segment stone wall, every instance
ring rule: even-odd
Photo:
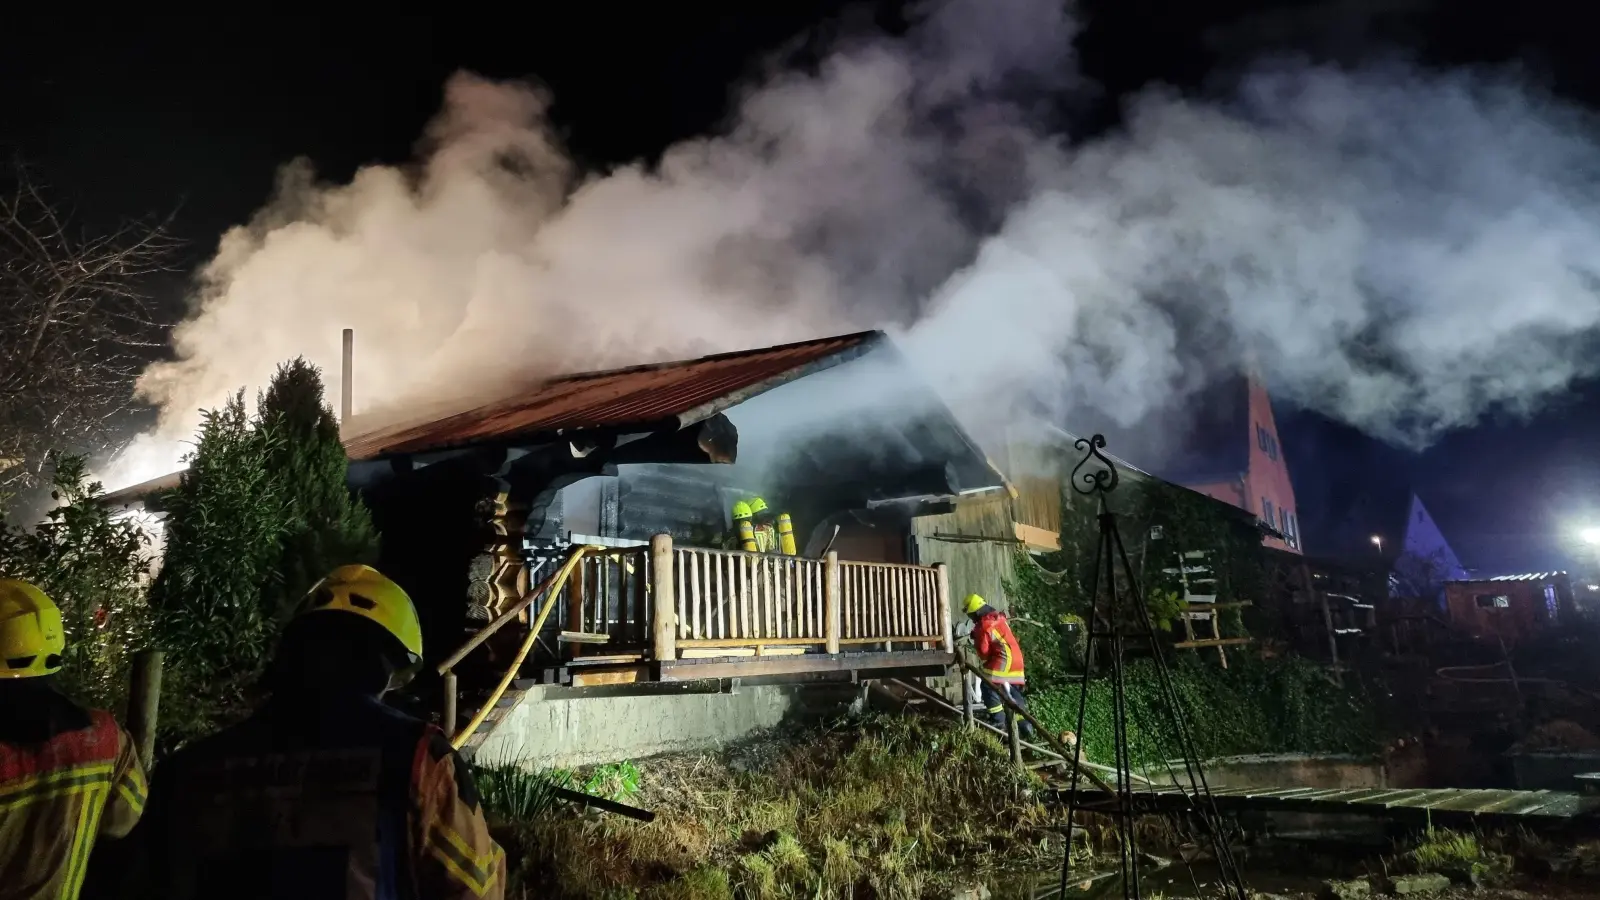
[[[473,753],[473,760],[482,764],[522,764],[537,768],[569,768],[677,752],[713,750],[792,720],[804,720],[843,710],[856,693],[854,686],[761,686],[736,688],[730,693],[693,693],[622,696],[573,697],[571,690],[553,691],[536,687],[526,692]]]

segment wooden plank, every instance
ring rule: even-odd
[[[1388,793],[1388,789],[1376,788],[1357,788],[1344,792],[1339,796],[1334,796],[1319,798],[1318,802],[1323,802],[1331,804],[1353,804],[1377,796]]]
[[[608,643],[612,637],[608,634],[567,631],[561,631],[558,635],[558,641],[566,643],[593,644],[601,644]]]
[[[819,638],[791,638],[773,637],[764,639],[743,639],[739,638],[725,639],[691,639],[679,641],[677,646],[684,647],[747,647],[768,646],[782,644],[795,644],[820,645],[825,643],[825,639]]]
[[[1436,789],[1418,789],[1416,795],[1388,803],[1389,808],[1401,808],[1436,809],[1435,805],[1456,793],[1453,789]]]
[[[1515,803],[1498,811],[1501,815],[1516,816],[1527,816],[1536,814],[1559,797],[1548,791],[1541,791],[1538,796],[1526,797]]]
[[[1343,802],[1353,804],[1386,806],[1389,800],[1410,795],[1413,791],[1398,789],[1380,789],[1364,797],[1350,799]]]
[[[1253,642],[1253,638],[1219,638],[1211,639],[1177,642],[1173,646],[1178,649],[1232,646],[1245,644]]]
[[[1014,523],[1014,531],[1016,539],[1031,549],[1036,549],[1050,551],[1057,551],[1061,549],[1060,545],[1059,534],[1035,526],[1018,523]]]
[[[1390,797],[1382,801],[1385,808],[1403,808],[1410,801],[1425,797],[1432,792],[1432,789],[1412,789]]]
[[[1447,796],[1436,797],[1429,803],[1428,808],[1443,811],[1459,811],[1470,810],[1480,803],[1488,801],[1502,792],[1498,789],[1480,789],[1474,790],[1442,789]]]
[[[1548,791],[1525,792],[1508,790],[1503,792],[1502,796],[1487,803],[1480,804],[1467,811],[1471,812],[1476,815],[1480,814],[1499,813],[1505,809],[1519,805],[1527,801],[1529,794],[1544,794]]]
[[[743,647],[710,648],[698,647],[680,647],[679,654],[679,659],[718,659],[730,657],[756,657],[756,651],[755,647]]]
[[[887,635],[862,638],[840,639],[840,645],[853,645],[876,644],[888,642],[901,643],[914,643],[929,642],[937,640],[937,636],[919,635]],[[819,639],[807,643],[823,643]]]
[[[879,670],[899,670],[911,672],[947,667],[954,662],[954,655],[940,651],[904,651],[890,654],[882,653],[810,654],[792,657],[779,657],[727,663],[692,661],[662,664],[660,677],[662,681],[678,682],[722,678],[771,676],[798,674]]]
[[[1298,799],[1309,801],[1332,803],[1340,802],[1344,798],[1369,794],[1374,788],[1334,788],[1332,789],[1319,789]]]
[[[1285,788],[1266,790],[1259,790],[1243,795],[1250,799],[1267,799],[1280,800],[1299,799],[1315,791],[1311,788],[1299,787],[1301,788]]]
[[[640,653],[602,654],[585,655],[579,662],[580,666],[587,667],[604,664],[611,664],[641,661],[645,657]]]
[[[755,656],[760,657],[785,656],[794,656],[803,655],[806,651],[805,647],[777,646],[762,644],[755,647]]]
[[[572,687],[580,687],[634,683],[648,680],[648,668],[644,666],[636,666],[625,669],[591,672],[573,673],[572,678]]]

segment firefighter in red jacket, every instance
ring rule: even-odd
[[[1027,710],[1023,691],[1025,680],[1023,654],[1005,615],[991,606],[978,594],[968,594],[963,608],[974,624],[972,635],[983,674],[982,695],[986,710],[997,727],[1006,728],[1005,706],[1001,698],[1006,696],[1017,708]],[[1024,719],[1018,724],[1024,738],[1032,738],[1033,727]]]
[[[154,782],[148,819],[152,895],[168,900],[195,898],[338,898],[342,900],[499,900],[504,896],[506,863],[500,847],[492,840],[471,774],[440,730],[382,704],[380,696],[408,678],[422,662],[422,637],[416,611],[404,589],[368,566],[339,567],[311,590],[283,636],[269,676],[272,697],[246,721],[185,748],[163,765]]]
[[[77,899],[98,838],[123,838],[133,829],[145,806],[146,778],[130,736],[103,710],[84,709],[57,692],[53,681],[62,666],[65,639],[62,616],[54,602],[34,585],[14,579],[0,579],[0,897]]]

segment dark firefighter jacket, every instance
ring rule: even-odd
[[[123,837],[134,827],[145,805],[146,779],[131,739],[108,712],[68,708],[73,727],[46,724],[37,742],[0,742],[0,898],[42,898],[72,900],[78,897],[96,836]],[[0,713],[11,717],[12,709]]]
[[[503,897],[506,861],[490,836],[471,775],[440,730],[389,708],[375,698],[353,695],[313,698],[275,697],[247,721],[178,753],[156,773],[148,822],[152,896],[166,898],[281,898],[297,900],[457,900]]]
[[[973,638],[984,674],[992,683],[1023,684],[1025,679],[1023,654],[1004,614],[992,609],[979,617],[974,627]]]

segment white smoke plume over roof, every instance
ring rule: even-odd
[[[1076,22],[1056,0],[940,0],[903,36],[850,33],[806,69],[783,68],[742,93],[722,133],[669,148],[656,164],[580,173],[550,133],[546,96],[534,86],[456,75],[411,167],[368,166],[348,184],[318,184],[305,162],[286,167],[275,199],[248,224],[230,231],[200,277],[194,312],[174,335],[177,360],[150,368],[139,392],[164,410],[159,429],[127,455],[123,483],[163,472],[205,408],[299,353],[335,374],[341,328],[357,330],[357,412],[410,416],[434,403],[459,407],[539,376],[757,346],[868,327],[887,327],[963,416],[988,425],[1022,401],[1060,411],[1087,406],[1129,424],[1252,359],[1279,392],[1391,440],[1417,445],[1501,407],[1523,413],[1597,369],[1592,339],[1600,322],[1600,201],[1594,121],[1504,72],[1429,72],[1399,63],[1333,70],[1290,60],[1264,63],[1203,100],[1155,89],[1130,100],[1124,129],[1085,141],[1070,134],[1061,111],[1086,90],[1070,53]]]

